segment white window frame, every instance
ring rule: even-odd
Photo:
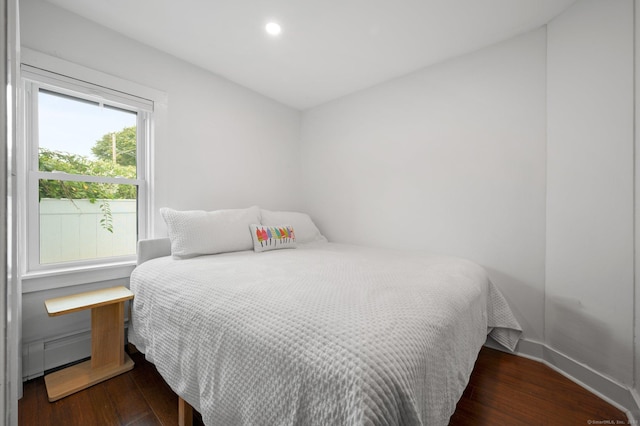
[[[25,48],[22,53],[21,75],[23,83],[20,94],[21,124],[20,144],[23,148],[18,157],[19,215],[21,223],[19,232],[22,245],[19,249],[20,257],[19,268],[23,286],[23,293],[114,279],[127,278],[135,265],[135,255],[42,265],[39,262],[39,215],[37,207],[38,180],[48,173],[37,169],[37,153],[29,142],[29,137],[38,121],[27,115],[27,106],[37,94],[35,87],[41,87],[58,92],[109,104],[123,109],[134,110],[138,113],[138,131],[144,133],[144,137],[138,137],[138,150],[143,150],[144,155],[138,155],[138,171],[136,179],[90,177],[56,173],[56,179],[132,184],[138,185],[138,240],[148,237],[153,226],[151,213],[153,206],[153,141],[155,134],[154,127],[166,119],[167,100],[166,93]],[[29,188],[37,201],[29,200]]]

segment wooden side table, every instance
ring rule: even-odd
[[[133,299],[134,295],[129,289],[123,286],[119,286],[46,300],[45,306],[49,316],[58,316],[91,308],[91,327],[92,333],[91,344],[92,348],[90,360],[68,367],[45,376],[45,382],[49,401],[52,402],[130,370],[134,367],[134,363],[124,351],[124,301]]]

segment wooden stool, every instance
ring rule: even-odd
[[[134,295],[130,290],[123,286],[119,286],[46,300],[45,306],[49,316],[58,316],[91,308],[91,344],[92,348],[90,360],[68,367],[45,376],[45,382],[49,401],[52,402],[130,370],[134,367],[134,363],[124,351],[124,301],[133,299]]]

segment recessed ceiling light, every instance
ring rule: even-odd
[[[281,33],[281,26],[278,24],[274,22],[270,22],[266,25],[265,30],[271,35],[277,35]]]

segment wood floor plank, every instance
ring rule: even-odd
[[[92,388],[89,388],[84,391],[76,393],[60,400],[50,403],[51,411],[51,425],[64,425],[73,426],[107,424],[113,424],[115,422],[105,423],[103,418],[104,410],[100,409],[99,405],[94,405],[92,400],[91,393]]]
[[[120,423],[117,413],[117,411],[109,395],[107,386],[93,386],[88,388],[86,393],[90,401],[92,408],[93,416],[97,422],[92,424],[109,425],[114,425]],[[91,423],[83,423],[87,425]]]
[[[33,381],[26,382],[23,387],[23,397],[19,402],[19,411],[18,415],[21,424],[30,425],[36,425],[38,421],[49,418],[48,402],[47,400],[45,388],[39,383],[39,380],[31,380]]]
[[[155,415],[162,424],[172,424],[177,421],[178,415],[178,397],[165,382],[157,371],[154,365],[146,361],[141,353],[137,353],[132,356],[136,365],[132,371],[126,374],[130,374],[137,387]]]
[[[123,426],[164,426],[157,418],[154,414],[150,412],[130,423],[123,424]]]
[[[477,388],[473,394],[473,401],[485,407],[490,407],[496,411],[500,411],[513,417],[516,417],[527,424],[566,424],[566,422],[574,422],[579,420],[582,424],[586,424],[588,419],[593,417],[583,411],[577,410],[572,407],[555,403],[525,390],[510,388],[495,387],[497,388]]]
[[[573,410],[588,415],[590,420],[596,420],[601,419],[615,421],[628,420],[623,412],[598,397],[579,385],[545,365],[524,358],[503,353],[499,355],[511,363],[519,372],[521,379],[519,383],[535,383],[535,387],[528,388],[528,392],[534,392],[541,397],[559,407],[569,407]],[[522,376],[522,370],[530,366],[536,368],[528,378]],[[550,387],[554,392],[546,392]],[[514,387],[517,383],[513,383]]]
[[[468,385],[463,394],[450,421],[450,426],[518,425],[586,425],[588,420],[628,423],[624,413],[543,364],[527,359],[487,348],[482,348]],[[48,402],[44,380],[40,378],[24,383],[24,397],[19,401],[19,424],[25,426],[91,425],[122,426],[163,425],[167,426],[177,424],[177,397],[159,374],[154,366],[146,361],[142,353],[130,355],[136,364],[133,370],[53,403]],[[201,417],[197,412],[194,416],[194,426],[203,425]]]
[[[473,400],[466,399],[462,399],[458,404],[454,413],[450,420],[449,426],[467,426],[465,425],[482,426],[506,425],[513,426],[531,426],[524,420],[516,416],[514,418],[513,413],[508,413],[490,406],[484,405]]]
[[[627,419],[623,412],[597,397],[575,383],[541,363],[488,348],[483,348],[477,361],[465,393],[458,404],[464,407],[468,400],[499,410],[531,424],[587,424],[587,420],[598,420],[619,421],[626,425]]]
[[[119,420],[119,424],[128,425],[146,417],[152,412],[151,408],[139,390],[131,375],[124,374],[106,381],[104,385],[115,410]]]

